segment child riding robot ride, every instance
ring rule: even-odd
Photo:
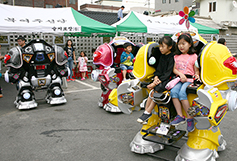
[[[196,36],[199,41],[196,41],[196,46],[200,52],[198,59],[198,64],[200,71],[200,78],[203,83],[202,85],[192,84],[187,88],[188,99],[190,106],[188,113],[195,119],[195,130],[188,133],[188,137],[187,141],[179,150],[175,159],[177,161],[181,161],[185,160],[196,161],[202,160],[203,161],[216,160],[218,157],[218,151],[223,151],[226,147],[226,143],[219,129],[219,125],[228,110],[233,111],[237,108],[237,104],[236,100],[237,96],[237,92],[232,90],[230,83],[237,80],[237,62],[226,46],[214,42],[208,43],[195,33],[190,33],[195,41]],[[175,146],[174,143],[181,139],[185,135],[186,131],[177,129],[176,127],[169,124],[174,118],[176,115],[170,96],[170,92],[168,90],[153,97],[149,96],[157,104],[154,109],[146,125],[145,123],[130,144],[131,151],[142,154],[147,153],[155,153],[156,151],[163,150],[165,146]],[[135,109],[138,108],[144,94],[144,88],[147,83],[151,82],[152,75],[154,71],[153,63],[157,61],[155,56],[158,50],[158,44],[154,43],[143,46],[137,54],[133,72],[137,79],[121,83],[117,89],[118,105],[122,112],[129,114]],[[130,99],[124,99],[125,95],[131,95]],[[150,90],[146,89],[146,90],[149,94]]]
[[[138,45],[133,44],[131,41],[124,37],[116,37],[108,44],[106,43],[99,46],[93,54],[93,63],[96,65],[97,69],[92,71],[92,79],[95,81],[100,80],[102,93],[100,98],[98,104],[99,107],[103,107],[104,110],[111,112],[121,112],[121,111],[117,106],[117,98],[116,93],[113,92],[113,89],[117,88],[117,86],[124,80],[123,75],[120,66],[120,57],[124,50],[124,44],[127,43],[131,44],[133,49],[131,53],[135,56],[137,52],[140,47],[140,44]],[[133,73],[132,75],[132,70],[127,70],[126,78],[129,79],[134,78]],[[115,99],[110,99],[108,98],[112,96]]]
[[[14,103],[19,110],[26,109],[36,108],[37,104],[35,100],[34,90],[46,89],[47,93],[45,98],[46,102],[52,105],[66,103],[63,91],[61,87],[62,81],[62,77],[66,77],[70,74],[68,69],[66,66],[67,61],[67,57],[64,53],[64,50],[60,47],[55,45],[53,46],[50,45],[43,40],[36,39],[31,41],[22,48],[18,47],[13,47],[5,56],[4,61],[8,69],[5,74],[5,81],[17,84],[18,88],[18,94]]]

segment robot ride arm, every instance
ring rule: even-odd
[[[23,78],[26,72],[23,67],[22,52],[20,48],[19,47],[15,47],[11,49],[10,49],[8,53],[6,54],[4,58],[4,62],[8,68],[7,72],[5,74],[5,80],[6,82],[17,83],[21,77],[22,78]]]
[[[60,47],[55,45],[56,46],[53,46],[55,50],[55,55],[56,69],[57,73],[62,77],[66,77],[66,76],[70,75],[70,70],[69,70],[67,66],[66,68],[67,59],[66,55],[64,53],[64,49]]]

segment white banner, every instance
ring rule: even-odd
[[[16,6],[12,6],[0,4],[0,33],[31,33],[33,32],[38,33],[42,32],[43,33],[50,33],[57,34],[61,33],[62,34],[66,32],[81,32],[81,26],[79,26],[76,22],[72,13],[72,12],[71,8],[53,8],[49,9],[43,8],[36,8]]]

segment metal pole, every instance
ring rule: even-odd
[[[148,0],[148,16],[150,13],[150,0]]]
[[[13,0],[13,6],[15,6],[15,0]]]
[[[67,0],[66,1],[66,8],[67,6]]]

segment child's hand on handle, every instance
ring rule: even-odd
[[[126,59],[130,60],[131,58],[131,56],[127,56],[129,57]]]
[[[195,74],[194,78],[196,78],[194,79],[200,81],[200,78],[198,74]]]
[[[152,90],[156,85],[153,83],[150,84],[146,87],[150,90]]]
[[[187,77],[182,73],[180,73],[179,77],[180,75],[180,81],[183,83],[187,81]]]
[[[160,84],[161,82],[157,76],[155,76],[154,79],[153,83],[156,85]]]

